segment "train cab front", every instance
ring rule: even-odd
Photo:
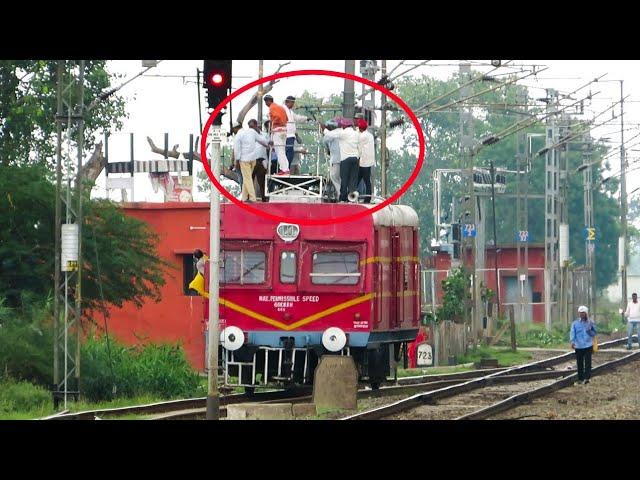
[[[330,327],[322,331],[290,332],[286,333],[270,331],[246,331],[234,326],[227,326],[221,332],[220,337],[225,385],[249,388],[272,386],[290,387],[300,385],[310,385],[313,381],[313,374],[320,358],[324,355],[350,355],[349,341],[351,336],[339,327]]]

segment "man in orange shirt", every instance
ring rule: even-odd
[[[282,106],[274,103],[272,95],[265,95],[263,99],[267,107],[269,107],[269,115],[271,122],[271,139],[277,155],[279,170],[278,175],[289,175],[289,167],[286,155],[286,127],[288,119],[286,112]]]

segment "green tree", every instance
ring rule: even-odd
[[[437,311],[437,318],[440,320],[451,320],[457,322],[464,322],[464,313],[470,299],[470,279],[462,266],[452,271],[448,277],[442,281],[443,296],[442,305]]]
[[[21,164],[38,162],[53,165],[55,161],[56,129],[57,61],[51,60],[0,60],[0,164],[5,166],[14,163]],[[96,103],[90,114],[85,116],[85,151],[91,151],[97,135],[104,131],[119,130],[122,126],[122,119],[126,117],[124,98],[115,94]],[[105,60],[87,60],[85,64],[84,98],[86,105],[90,105],[99,95],[110,87],[112,81],[119,76],[107,73]]]
[[[50,171],[43,165],[0,165],[0,272],[0,297],[6,297],[8,307],[18,307],[25,292],[31,292],[42,297],[48,296],[53,288],[54,266],[54,219],[55,189]],[[99,284],[101,284],[105,300],[108,304],[119,306],[127,300],[140,307],[145,299],[160,300],[160,287],[165,283],[163,275],[169,265],[159,258],[156,249],[158,237],[145,223],[128,216],[114,203],[104,200],[90,200],[86,198],[84,202],[85,222],[83,230],[83,306],[85,310],[95,309],[100,306]]]
[[[455,106],[420,117],[420,123],[425,135],[426,147],[425,163],[417,180],[401,200],[414,208],[421,219],[421,244],[425,255],[434,236],[433,221],[432,175],[435,168],[463,168],[459,144],[459,114]],[[615,280],[617,260],[616,244],[619,233],[619,210],[614,195],[618,184],[612,180],[603,187],[594,191],[595,222],[600,232],[596,253],[597,289],[603,289]],[[518,104],[517,99],[527,89],[521,86],[512,85],[478,96],[473,101],[475,139],[497,133],[524,118],[508,104]],[[582,162],[584,145],[577,142],[568,145],[569,177],[568,199],[570,232],[570,250],[575,262],[583,263],[585,256],[582,231],[584,227],[582,175],[574,172]],[[408,78],[397,82],[397,93],[414,110],[456,88],[459,83],[455,75],[447,80],[438,80],[425,76]],[[389,183],[391,192],[397,191],[415,167],[418,143],[414,127],[410,122],[401,127],[404,148],[390,151]],[[491,159],[498,168],[516,170],[516,135],[510,135],[497,143],[482,149],[475,159],[475,166],[488,168]],[[516,214],[512,199],[503,199],[498,196],[496,200],[497,236],[498,243],[513,243],[516,229]],[[544,200],[529,200],[529,230],[534,242],[543,243],[544,236]],[[534,157],[530,177],[529,194],[544,192],[544,157]],[[442,204],[446,206],[458,200],[464,191],[464,184],[451,178],[442,195]],[[588,161],[595,162],[604,156],[605,148],[595,142],[595,149]],[[458,92],[437,101],[431,107],[443,106],[458,98]],[[478,93],[492,85],[484,81],[473,84],[472,93]],[[515,174],[507,177],[507,191],[515,192]],[[545,126],[538,124],[524,131],[530,133],[543,133]],[[598,179],[606,165],[593,167],[593,179]],[[542,112],[540,107],[531,107],[529,114]],[[492,219],[489,215],[487,226],[490,232]],[[534,150],[542,146],[535,145]]]

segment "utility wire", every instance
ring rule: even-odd
[[[562,109],[547,114],[540,118],[526,119],[515,124],[492,136],[497,138],[492,144],[496,143],[511,135],[531,126],[563,111],[583,101],[585,99],[580,99],[572,104],[566,105]],[[476,148],[475,153],[476,154],[486,146],[490,144],[481,144]]]
[[[436,103],[440,100],[447,97],[452,95],[460,90],[465,87],[482,80],[486,78],[490,74],[496,70],[501,67],[496,67],[491,70],[485,73],[480,73],[461,85],[460,85],[453,89],[430,101],[425,105],[414,110],[415,115],[419,115],[422,110],[427,108]]]
[[[90,111],[101,101],[112,95],[114,93],[118,91],[126,85],[135,79],[141,76],[148,71],[155,67],[151,66],[153,67],[148,67],[143,70],[142,71],[119,86],[108,90],[99,94],[89,106],[86,110],[86,113]],[[158,64],[163,61],[161,59]]]
[[[401,73],[396,75],[395,77],[391,77],[390,74],[391,73],[387,74],[387,82],[391,82],[406,74],[420,66],[422,66],[429,62],[431,60],[426,60],[421,63],[417,65],[415,65]],[[357,97],[356,100],[360,100],[364,97],[376,89],[370,87],[369,89],[365,90],[365,92]]]
[[[526,119],[515,124],[492,136],[499,138],[492,143],[496,143],[505,137],[518,132],[528,127],[553,115],[556,115],[561,112],[582,102],[586,99],[590,99],[601,92],[592,93],[590,92],[587,96],[561,108],[560,110],[552,112],[539,119]],[[596,82],[607,74],[605,74],[592,80],[570,92],[565,97],[567,98],[590,85],[592,83]],[[485,145],[481,145],[476,149],[476,154],[482,149]],[[522,126],[518,125],[522,124]]]
[[[467,97],[461,98],[444,105],[436,107],[431,110],[428,109],[429,105],[433,104],[433,100],[424,106],[414,110],[414,114],[417,116],[427,115],[433,111],[436,111],[451,107],[451,106],[466,102],[468,100],[482,95],[505,87],[518,81],[528,77],[534,74],[533,72],[528,74],[521,77],[515,77],[515,78],[505,82],[501,82],[500,85],[483,90],[482,91]],[[461,88],[457,88],[455,91],[459,90]]]
[[[593,125],[583,130],[579,130],[574,133],[569,135],[559,142],[548,147],[542,150],[546,151],[557,148],[568,143],[569,141],[578,137],[588,132],[594,128],[604,125],[614,119],[609,119],[599,124]],[[603,110],[590,120],[588,124],[597,118],[613,108],[619,103],[621,103],[624,99],[614,103],[607,108]]]

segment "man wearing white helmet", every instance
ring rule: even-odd
[[[591,376],[591,359],[593,348],[593,339],[597,332],[594,323],[588,317],[588,309],[585,305],[578,308],[579,318],[573,321],[570,331],[570,337],[571,347],[575,350],[577,363],[578,377],[577,384],[588,384]]]

